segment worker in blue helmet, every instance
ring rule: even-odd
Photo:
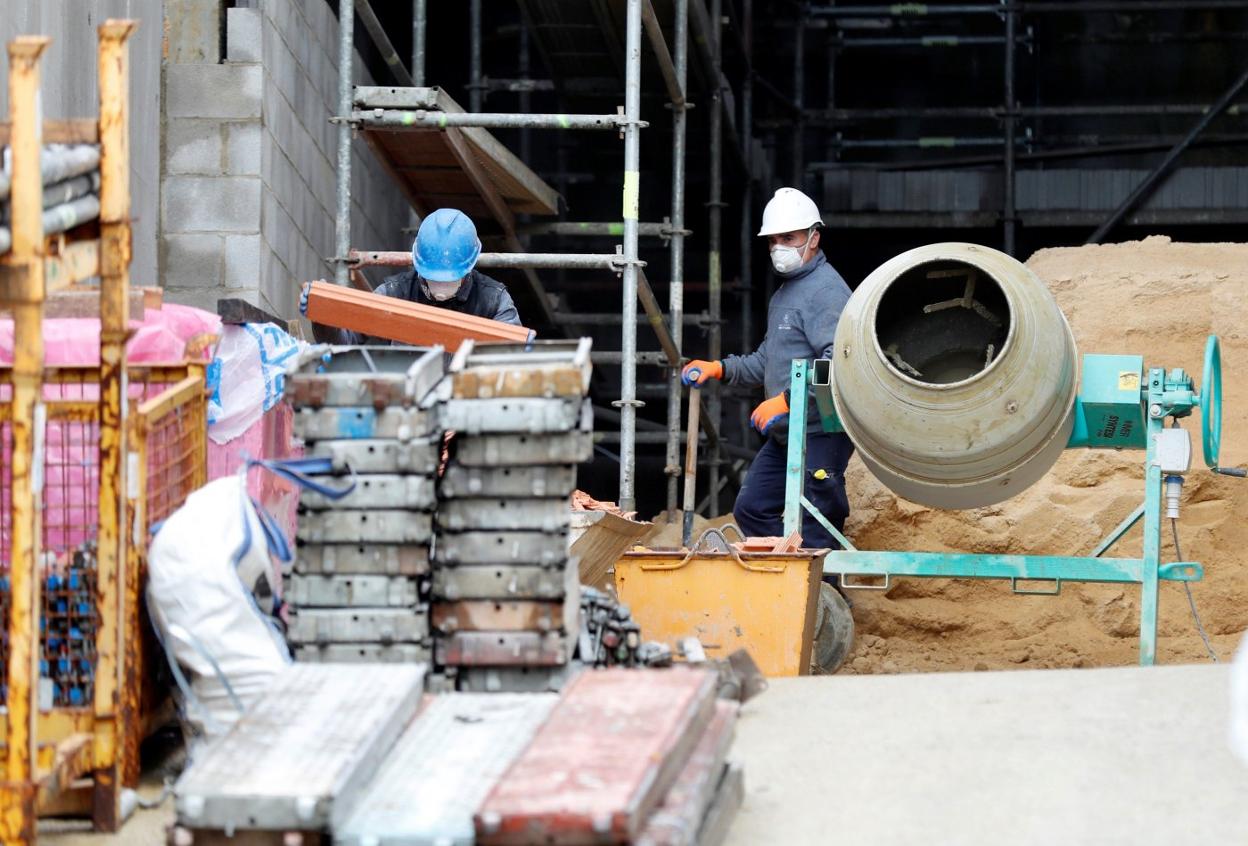
[[[414,269],[384,279],[374,293],[516,325],[522,324],[515,305],[505,285],[473,269],[482,250],[475,226],[469,217],[459,210],[444,208],[432,212],[422,221],[412,248]],[[367,340],[358,333],[314,324],[314,335],[321,343],[360,344]],[[300,312],[306,316],[309,285],[304,284],[300,300]]]

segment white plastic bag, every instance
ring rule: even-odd
[[[273,623],[257,605],[256,596],[272,595],[274,570],[264,525],[246,491],[243,474],[215,480],[191,494],[183,505],[163,523],[152,542],[149,555],[148,604],[153,623],[171,659],[188,671],[192,702],[187,702],[186,715],[193,728],[208,737],[220,736],[238,718],[240,706],[245,709],[291,661],[287,647]]]
[[[225,444],[243,433],[282,398],[286,365],[308,344],[295,338],[274,324],[224,325],[214,359],[209,366],[208,379],[212,392],[208,401],[209,435],[217,444]]]

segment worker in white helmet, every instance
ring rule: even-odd
[[[733,514],[742,531],[748,536],[778,536],[783,535],[790,379],[792,359],[830,358],[837,324],[851,292],[844,280],[831,266],[819,248],[822,220],[816,204],[800,190],[787,187],[779,189],[765,207],[759,236],[767,238],[772,265],[781,284],[769,303],[766,336],[758,349],[747,355],[729,355],[721,361],[692,360],[682,371],[682,382],[700,388],[711,379],[721,379],[729,384],[764,387],[767,398],[754,409],[750,422],[765,438],[734,505]],[[808,407],[805,495],[841,531],[849,512],[843,474],[854,447],[845,434],[824,433],[815,403],[811,402]],[[839,543],[809,514],[804,512],[802,532],[805,547],[839,549]]]

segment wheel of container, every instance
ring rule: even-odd
[[[1214,468],[1218,467],[1222,429],[1222,373],[1219,338],[1215,335],[1210,335],[1207,340],[1204,357],[1203,373],[1200,387],[1201,425],[1203,459],[1208,467]]]
[[[836,588],[826,583],[821,583],[812,660],[812,671],[817,674],[831,674],[836,672],[844,662],[852,647],[854,638],[854,622],[849,605]]]

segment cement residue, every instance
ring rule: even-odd
[[[1072,326],[1080,351],[1145,355],[1146,366],[1183,367],[1200,379],[1205,338],[1210,332],[1221,336],[1224,374],[1223,465],[1238,465],[1248,456],[1248,244],[1177,244],[1162,236],[1131,243],[1041,250],[1027,263],[1050,287]],[[1064,585],[1059,596],[1015,596],[1005,582],[898,579],[887,592],[851,591],[860,639],[844,671],[852,673],[1121,665],[1137,662],[1139,588],[1110,585]],[[847,529],[860,549],[1084,555],[1142,500],[1143,452],[1067,451],[1046,478],[1016,498],[997,506],[961,512],[938,511],[896,499],[854,458],[847,476],[853,511]],[[1184,560],[1203,562],[1206,578],[1192,587],[1198,607],[1218,653],[1228,660],[1248,620],[1248,480],[1214,476],[1200,460],[1199,411],[1183,424],[1194,437],[1196,456],[1185,489],[1179,531]],[[1208,660],[1191,618],[1182,584],[1161,584],[1158,661],[1170,663]],[[1110,554],[1126,557],[1141,555],[1141,530],[1137,525]],[[1175,560],[1168,523],[1163,538],[1163,559]]]

